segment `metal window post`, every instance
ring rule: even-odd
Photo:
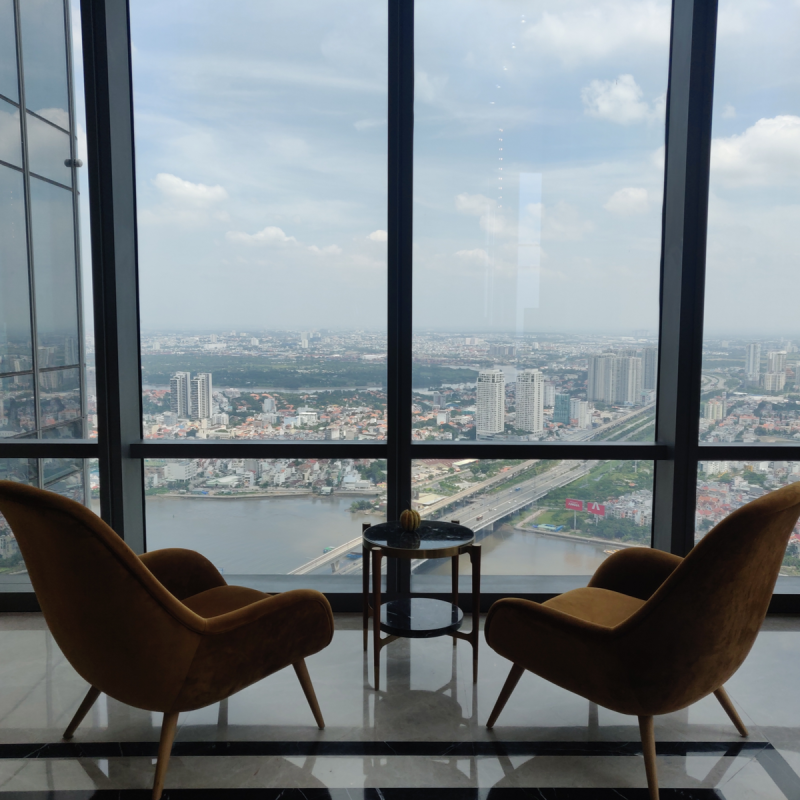
[[[653,521],[653,546],[684,556],[693,546],[699,426],[699,405],[701,378],[706,248],[712,108],[717,12],[717,0],[675,0],[673,8],[665,151],[665,183],[663,208],[660,337],[656,440],[668,446],[671,458],[656,461]]]
[[[136,210],[129,12],[126,0],[83,0],[81,7],[87,126],[87,135],[97,371],[101,509],[103,517],[137,553],[145,550],[143,463],[131,457],[130,444],[142,438],[142,420],[136,232]]]

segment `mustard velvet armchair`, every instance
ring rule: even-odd
[[[800,513],[800,483],[795,483],[748,503],[724,519],[699,542],[685,558],[643,548],[625,549],[609,557],[596,571],[587,588],[573,590],[540,604],[519,599],[502,599],[491,606],[485,625],[486,642],[497,652],[514,663],[486,726],[492,728],[525,669],[613,711],[638,716],[650,798],[659,800],[653,717],[682,709],[713,692],[742,736],[748,734],[723,687],[749,653],[765,616],[790,535]]]
[[[273,596],[245,587],[229,586],[213,565],[197,552],[179,549],[158,550],[138,557],[111,528],[86,507],[53,493],[0,480],[0,510],[14,532],[48,626],[65,657],[91,687],[63,736],[69,740],[101,692],[135,707],[164,714],[152,795],[153,800],[160,798],[179,713],[216,703],[266,676],[292,664],[319,727],[325,727],[304,659],[328,646],[333,636],[333,617],[329,603],[320,592],[299,589]]]

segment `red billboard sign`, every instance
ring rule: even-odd
[[[594,502],[587,502],[587,511],[592,514],[600,516],[605,516],[605,505]]]
[[[584,507],[583,501],[575,499],[565,499],[565,508],[570,510],[579,511],[583,511]]]

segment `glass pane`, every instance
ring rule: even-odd
[[[19,101],[16,53],[16,42],[13,0],[0,0],[0,94],[4,95],[15,102]]]
[[[782,2],[757,8],[724,0],[720,2],[712,129],[703,373],[700,438],[706,441],[796,443],[791,423],[800,399],[795,299],[799,289],[797,231],[800,220],[800,56],[795,35],[800,26],[800,5]],[[781,289],[773,292],[752,291],[750,280],[756,273],[763,284]]]
[[[217,4],[201,0],[189,16],[179,5],[137,0],[131,3],[132,36],[138,52],[134,63],[143,383],[149,390],[143,404],[157,415],[169,410],[166,395],[174,376],[211,374],[215,395],[230,392],[226,400],[214,401],[207,424],[224,436],[233,430],[246,438],[383,438],[381,392],[386,382],[386,294],[387,3],[366,0],[305,4],[230,4],[222,17]],[[366,411],[327,420],[328,409],[353,405]],[[171,437],[184,435],[172,423],[156,435]],[[182,405],[176,417],[204,419]],[[266,393],[274,397],[276,409],[262,411]],[[375,396],[351,398],[361,389],[376,389]]]
[[[83,460],[55,459],[46,459],[44,465],[45,489],[67,497],[79,503],[84,504],[86,500],[85,493]],[[48,475],[52,477],[48,483]]]
[[[33,392],[33,375],[21,375],[7,378],[0,378],[0,438],[16,436],[26,432],[35,430],[36,426]]]
[[[0,165],[0,373],[18,372],[31,369],[32,359],[29,282],[23,180],[23,174]]]
[[[5,575],[23,571],[24,565],[17,544],[10,527],[4,517],[0,513],[0,583]],[[38,484],[37,465],[36,460],[22,459],[0,459],[0,480],[8,480],[30,485]]]
[[[31,172],[41,176],[68,186],[72,186],[72,171],[68,163],[71,157],[69,135],[47,123],[27,113],[29,165]]]
[[[521,0],[465,4],[451,0],[420,0],[416,6],[414,289],[414,402],[425,402],[423,392],[454,388],[465,402],[464,413],[479,416],[478,438],[517,440],[562,438],[595,439],[585,419],[612,408],[645,407],[654,400],[655,372],[645,381],[645,359],[657,349],[664,127],[671,6],[666,0],[649,3],[541,2],[532,7]],[[558,425],[547,425],[537,387],[539,381],[571,400],[588,402]],[[616,358],[615,379],[601,391],[591,391],[591,359],[606,355]],[[502,371],[506,393],[505,421],[500,419],[501,379],[477,374]],[[455,440],[476,438],[467,419],[452,432]],[[481,395],[494,397],[495,411],[482,410]],[[538,369],[541,378],[517,380],[518,373]]]
[[[385,521],[386,493],[386,462],[381,460],[251,459],[221,460],[204,459],[189,461],[145,461],[147,550],[181,546],[201,552],[226,575],[297,574],[350,574],[361,571],[361,523]]]
[[[719,461],[698,463],[695,543],[718,523],[738,508],[768,492],[800,480],[800,462],[782,461]],[[780,575],[800,576],[800,520],[789,541]]]
[[[20,119],[18,108],[3,100],[0,100],[0,160],[21,168],[22,162]]]
[[[44,372],[40,372],[39,378],[40,384],[40,405],[41,425],[45,428],[80,417],[81,413],[79,369],[69,369]]]
[[[50,459],[42,459],[43,475],[43,479],[46,487],[65,478],[82,468],[82,460],[76,459]]]
[[[69,439],[84,438],[83,420],[76,420],[76,421],[63,424],[56,427],[44,429],[41,433],[41,438],[46,439]]]
[[[36,179],[31,179],[33,248],[39,355],[39,368],[79,363],[79,349],[73,205],[71,192]]]
[[[67,69],[64,8],[63,0],[24,0],[20,5],[22,52],[26,105],[29,110],[33,111],[66,129],[69,129]]]
[[[647,461],[515,460],[439,459],[412,462],[413,505],[425,519],[455,520],[474,530],[482,548],[482,573],[486,575],[591,575],[610,553],[624,547],[651,545],[653,462]],[[421,561],[414,570],[415,575],[451,575],[450,559]],[[460,573],[469,574],[471,569],[468,557],[459,561]]]

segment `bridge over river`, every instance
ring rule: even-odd
[[[425,509],[426,514],[447,510],[447,514],[477,533],[481,531],[491,532],[497,523],[545,497],[549,492],[572,482],[585,475],[600,462],[596,461],[566,460],[549,470],[512,487],[474,497],[475,493],[505,481],[518,472],[530,467],[536,461],[529,461],[486,482],[453,495]],[[361,535],[311,560],[289,573],[295,575],[307,574],[328,565],[338,574],[347,574],[361,570],[361,558],[347,559],[349,553],[361,554]],[[422,561],[412,561],[412,570]]]

